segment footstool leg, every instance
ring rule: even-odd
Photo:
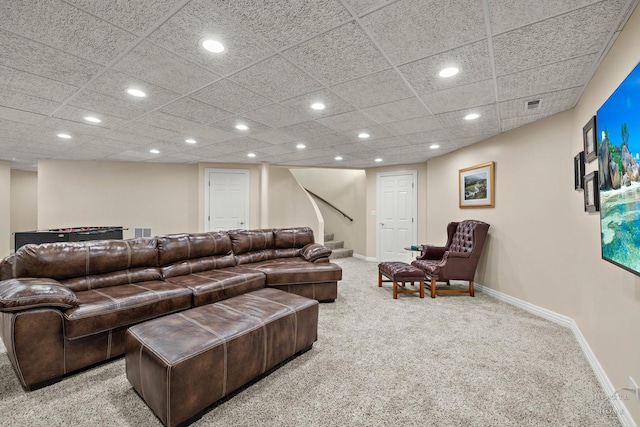
[[[396,280],[394,280],[393,283],[393,299],[397,299],[397,290],[398,284]]]
[[[432,278],[431,281],[431,298],[436,298],[436,280]]]
[[[382,287],[382,274],[383,273],[379,272],[378,277],[378,287]]]

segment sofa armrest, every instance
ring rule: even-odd
[[[310,243],[303,247],[300,253],[302,257],[306,260],[310,262],[314,262],[318,261],[322,259],[328,259],[332,252],[332,250],[328,248],[323,245],[316,243]]]
[[[5,312],[12,312],[42,307],[51,307],[63,309],[79,306],[79,302],[75,293],[62,285],[56,280],[45,278],[16,278],[5,280],[0,282],[0,311]]]

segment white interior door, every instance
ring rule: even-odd
[[[405,248],[416,244],[417,228],[416,219],[417,213],[416,170],[406,172],[382,173],[377,176],[378,189],[377,202],[378,237],[378,258],[380,262],[393,261],[399,261],[410,262],[413,258],[413,253]]]
[[[206,168],[205,173],[205,231],[217,231],[249,228],[249,170],[219,169],[212,169]]]

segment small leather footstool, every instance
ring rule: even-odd
[[[134,388],[161,421],[167,426],[185,425],[200,418],[205,408],[293,356],[309,349],[317,339],[318,301],[275,289],[261,289],[256,291],[152,320],[129,328],[125,336],[126,377]]]
[[[378,279],[378,286],[381,287],[383,282],[393,282],[393,298],[397,299],[397,294],[420,293],[420,298],[424,298],[424,278],[425,276],[423,271],[413,266],[403,262],[383,262],[378,265],[379,270]],[[419,282],[419,289],[409,289],[405,287],[405,283],[409,283],[414,284],[414,282]],[[383,280],[383,276],[387,278],[388,280]]]

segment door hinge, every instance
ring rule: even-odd
[[[210,223],[210,216],[208,216],[208,220]]]
[[[414,218],[412,218],[412,223],[414,223]]]
[[[210,188],[210,181],[208,181],[208,185]]]

